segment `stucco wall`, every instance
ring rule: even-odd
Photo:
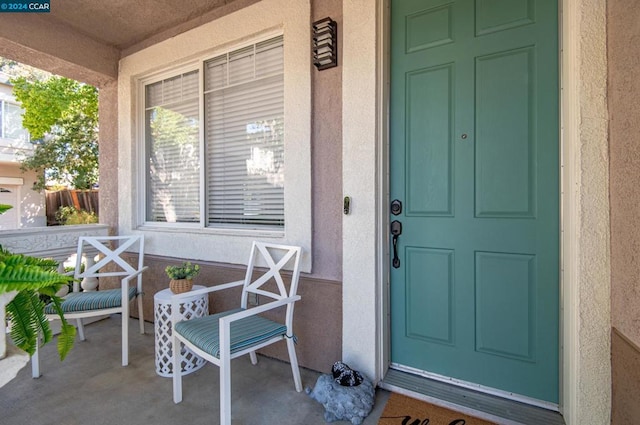
[[[113,165],[118,163],[118,125],[117,80],[110,80],[99,87],[99,172],[99,184],[100,188],[99,195],[99,218],[101,223],[109,225],[111,234],[118,234],[118,168]]]
[[[640,337],[640,228],[638,224],[640,220],[640,169],[640,106],[636,100],[640,87],[640,25],[640,9],[634,0],[611,0],[607,3],[608,23],[608,100],[610,119],[609,133],[610,137],[611,262],[612,354],[612,424],[626,424],[635,421],[640,413],[639,403],[640,397]]]
[[[312,5],[312,20],[316,21],[329,16],[338,23],[338,66],[320,71],[312,69],[312,179],[314,275],[327,279],[341,280],[342,276],[342,42],[344,28],[342,18],[342,0],[313,0]]]
[[[297,352],[302,366],[326,372],[330,370],[332,363],[341,359],[342,341],[342,184],[342,66],[320,71],[312,66],[310,53],[305,64],[311,77],[311,205],[304,206],[311,213],[312,241],[311,252],[313,267],[310,273],[304,273],[300,280],[299,292],[303,299],[296,308],[294,329],[298,337]],[[204,267],[195,284],[213,285],[243,278],[243,266],[225,264],[217,257],[216,252],[201,250],[205,258],[197,261]],[[145,316],[148,321],[153,319],[153,294],[167,287],[168,280],[163,271],[166,265],[181,258],[170,258],[167,254],[157,255],[147,255],[145,262],[150,268],[145,277]],[[329,16],[338,22],[339,33],[342,29],[342,0],[316,0],[311,2],[308,29],[313,21]],[[123,190],[128,191],[131,181],[120,173],[118,186],[121,199],[117,202],[108,195],[101,194],[101,212],[108,199],[119,208],[120,226],[122,226],[122,214],[131,215],[130,202]],[[142,51],[124,60],[120,71],[127,74],[119,80],[129,82],[130,75],[142,72],[147,67],[160,67],[163,63],[157,57],[141,66],[141,62],[134,58],[147,53]],[[119,159],[121,166],[128,167],[135,162],[130,153],[136,149],[122,143],[123,137],[128,140],[131,130],[120,127],[120,137]],[[239,294],[232,291],[229,295],[217,295],[211,300],[210,309],[216,311],[237,305]],[[122,95],[129,97],[131,90],[121,84],[119,88],[119,101],[122,109],[117,111],[120,117],[128,116],[135,120],[135,115],[131,115],[131,103],[123,101]],[[284,346],[266,349],[264,353],[287,360],[288,356]],[[115,146],[105,147],[111,157]],[[150,233],[149,247],[156,243]],[[302,42],[307,47],[310,42],[306,37]],[[105,161],[102,169],[108,166],[109,161]],[[108,218],[101,215],[102,222]],[[175,257],[181,256],[173,250]],[[211,42],[210,49],[216,46]],[[105,97],[112,97],[106,92]],[[107,109],[108,114],[114,110]]]
[[[609,167],[608,148],[608,120],[606,100],[606,0],[563,0],[561,28],[562,97],[562,266],[561,323],[562,347],[561,408],[567,424],[595,423],[602,424],[609,423],[611,402],[610,333]]]
[[[610,117],[611,193],[611,253],[612,281],[612,325],[637,345],[640,345],[640,225],[640,142],[640,104],[637,97],[640,91],[640,9],[635,0],[613,0],[608,2],[608,28],[609,88],[608,97]]]
[[[116,48],[102,44],[67,27],[54,23],[44,14],[14,13],[1,13],[0,18],[0,56],[12,59],[59,75],[96,85],[100,85],[106,80],[116,78],[118,71],[117,65],[120,53]]]

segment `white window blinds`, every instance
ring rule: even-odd
[[[283,49],[283,38],[281,36],[213,58],[204,64],[206,169],[207,188],[206,225],[211,226],[252,227],[284,227],[284,108]]]
[[[147,160],[146,180],[147,190],[146,220],[156,222],[200,222],[200,181],[199,106],[199,90],[198,71],[192,71],[145,86],[145,127]]]

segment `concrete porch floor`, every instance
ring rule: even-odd
[[[145,335],[139,335],[137,320],[130,319],[130,361],[127,367],[121,367],[120,340],[120,315],[115,315],[110,318],[85,326],[86,341],[78,341],[64,362],[59,361],[54,341],[41,350],[41,378],[32,380],[30,363],[18,372],[17,376],[0,389],[0,424],[79,425],[133,425],[142,424],[165,425],[185,424],[194,425],[210,425],[219,423],[219,392],[218,367],[207,363],[202,369],[183,377],[183,402],[175,405],[172,399],[172,379],[156,375],[154,359],[154,332],[152,323],[145,323]],[[322,405],[309,397],[305,392],[299,393],[295,391],[290,367],[288,363],[260,356],[257,366],[251,365],[249,356],[232,361],[232,416],[234,425],[325,425]],[[374,408],[363,425],[376,425],[389,395],[387,391],[378,388]],[[320,373],[301,368],[303,387],[313,387]]]

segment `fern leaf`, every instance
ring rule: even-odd
[[[60,336],[58,336],[57,347],[61,361],[65,359],[67,355],[73,347],[76,335],[76,328],[66,322],[62,323]]]
[[[57,346],[61,361],[64,359],[72,348],[75,340],[76,332],[76,328],[68,323],[64,316],[61,304],[62,299],[54,294],[51,297],[51,302],[61,321],[61,332],[58,338]]]
[[[38,332],[41,326],[36,311],[34,311],[34,305],[39,302],[40,304],[40,314],[43,314],[42,305],[34,291],[23,290],[17,294],[15,298],[7,305],[6,309],[12,324],[10,334],[16,346],[20,348],[32,356],[35,352],[37,342]],[[51,333],[50,329],[48,335],[51,340]]]
[[[60,274],[54,270],[50,270],[36,265],[28,264],[21,262],[14,262],[9,260],[0,262],[0,293],[9,292],[15,290],[35,290],[46,287],[59,284],[64,284],[73,281],[73,277]]]

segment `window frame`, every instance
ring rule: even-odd
[[[139,229],[158,229],[178,231],[194,231],[227,235],[252,235],[264,237],[284,237],[285,233],[287,212],[286,201],[284,205],[285,224],[281,228],[273,227],[267,227],[228,225],[221,225],[215,226],[207,225],[206,206],[207,202],[206,155],[207,150],[205,136],[206,128],[205,105],[205,66],[206,62],[222,55],[236,51],[278,37],[283,37],[283,48],[286,43],[283,32],[279,31],[265,34],[210,51],[193,59],[188,63],[164,69],[138,81],[138,123],[138,130],[139,150],[137,155],[140,159],[139,168],[138,187],[142,188],[140,192],[142,198],[139,203],[137,220]],[[198,112],[200,117],[198,127],[200,163],[200,219],[199,223],[150,221],[146,219],[147,197],[147,152],[145,128],[146,124],[146,88],[150,85],[188,72],[198,71]],[[283,78],[286,78],[286,63],[283,72]],[[287,123],[285,111],[285,135]],[[285,198],[287,181],[285,176]],[[284,148],[286,153],[286,135]]]

